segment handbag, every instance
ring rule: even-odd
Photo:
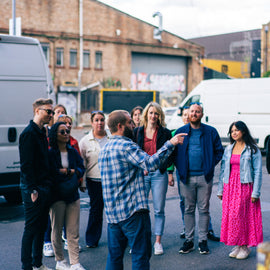
[[[58,183],[58,192],[59,196],[63,199],[70,199],[72,196],[77,190],[79,186],[78,178],[76,173],[72,174],[74,175],[65,175]]]

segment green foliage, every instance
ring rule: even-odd
[[[270,70],[269,70],[263,74],[263,77],[270,77]]]
[[[122,85],[120,80],[115,78],[110,78],[112,77],[106,79],[105,78],[102,82],[103,87],[106,88],[121,88]]]

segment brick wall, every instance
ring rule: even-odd
[[[188,90],[193,89],[203,78],[203,71],[196,59],[199,56],[204,54],[201,46],[194,44],[163,30],[161,43],[153,38],[153,26],[99,2],[94,0],[84,0],[84,10],[83,14],[84,20],[84,39],[83,50],[90,50],[90,68],[83,71],[82,76],[82,85],[84,85],[111,77],[120,79],[123,87],[130,88],[131,62],[131,51],[184,56],[188,57]],[[79,68],[79,0],[19,0],[16,6],[16,16],[22,18],[22,35],[36,37],[42,42],[50,44],[50,70],[53,76],[55,88],[64,81],[70,81],[77,80]],[[12,1],[8,0],[1,0],[0,5],[0,33],[8,33],[8,28],[9,20],[12,16]],[[59,68],[55,66],[55,48],[64,48],[64,66]],[[103,57],[103,66],[102,70],[95,70],[95,51],[102,51]],[[77,68],[70,68],[69,61],[69,53],[70,49],[77,49]],[[115,33],[117,28],[122,32],[119,36]]]

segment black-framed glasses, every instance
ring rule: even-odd
[[[58,133],[62,135],[66,135],[65,134],[69,135],[70,134],[70,130],[68,129],[63,130],[63,129],[58,132]]]
[[[47,112],[48,115],[52,114],[53,115],[56,113],[52,110],[50,109],[39,108],[39,110],[43,110]]]

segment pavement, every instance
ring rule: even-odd
[[[201,255],[197,248],[198,243],[197,228],[195,231],[195,250],[188,254],[179,254],[178,251],[185,239],[180,239],[179,235],[183,228],[179,204],[179,198],[176,184],[174,187],[168,187],[167,197],[165,211],[166,219],[164,233],[162,240],[164,251],[164,255],[158,256],[152,255],[150,262],[151,269],[156,270],[172,270],[176,269],[187,270],[243,270],[247,270],[256,269],[256,248],[252,246],[250,257],[245,260],[238,260],[227,257],[232,248],[219,242],[208,241],[210,251],[210,255]],[[21,268],[20,257],[20,248],[23,229],[24,224],[23,209],[22,205],[11,205],[5,202],[4,198],[0,196],[0,233],[1,237],[0,254],[0,270],[17,270]],[[106,268],[106,260],[108,252],[107,245],[107,225],[105,215],[104,218],[102,236],[98,247],[93,249],[86,248],[84,239],[85,229],[87,225],[89,206],[89,199],[87,193],[80,193],[81,198],[80,244],[83,250],[80,254],[80,263],[88,270],[100,270]],[[270,241],[270,231],[269,227],[270,221],[270,178],[266,171],[265,164],[265,157],[263,157],[263,182],[261,192],[261,199],[263,223],[264,241]],[[221,202],[217,197],[217,186],[219,171],[219,166],[216,166],[212,196],[210,202],[210,212],[215,233],[219,236],[220,232],[222,210]],[[132,269],[131,262],[132,257],[127,247],[124,258],[124,269]],[[88,129],[74,129],[72,135],[79,140],[90,130]],[[54,269],[55,265],[55,261],[54,257],[48,258],[44,257],[43,262]],[[149,205],[153,232],[154,227],[153,205],[150,197]],[[66,259],[69,255],[64,251]],[[154,235],[151,240],[154,244]]]

